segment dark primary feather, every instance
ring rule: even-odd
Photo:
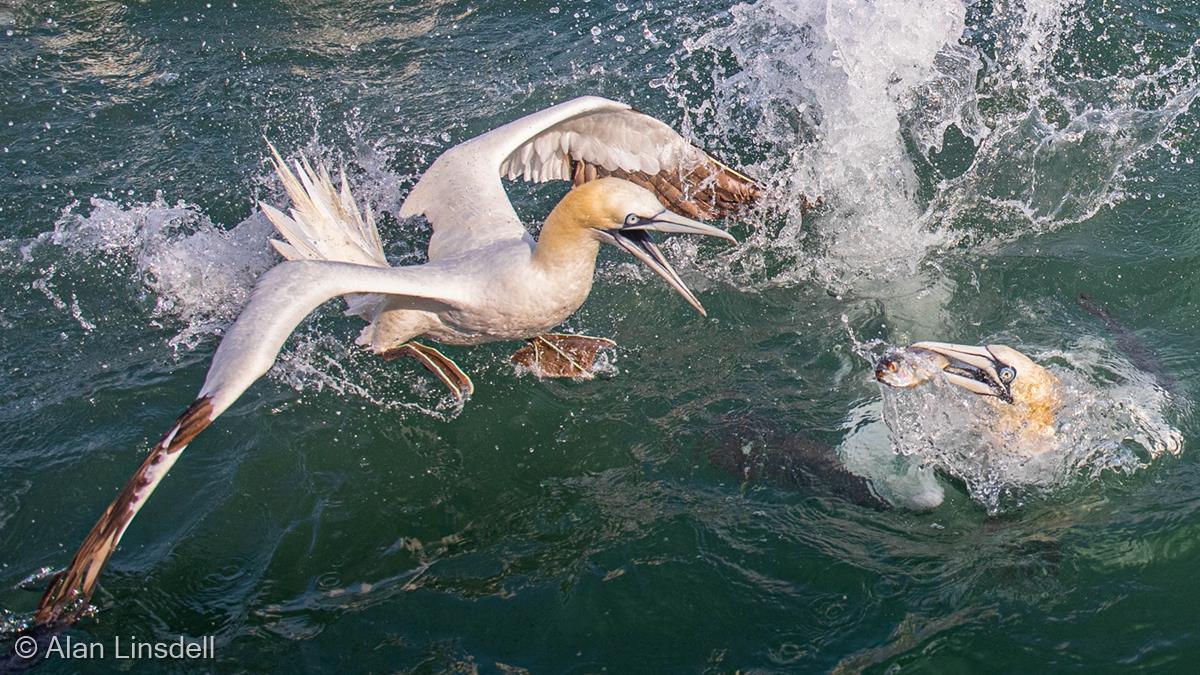
[[[204,397],[193,402],[151,451],[88,534],[72,560],[68,568],[53,578],[43,596],[35,614],[35,621],[37,625],[71,624],[86,610],[104,567],[119,543],[120,538],[134,516],[136,505],[147,496],[144,489],[150,484],[150,470],[168,456],[182,451],[212,421],[212,408],[210,398]]]
[[[1178,382],[1166,370],[1157,357],[1135,333],[1114,317],[1103,307],[1087,294],[1080,293],[1078,297],[1079,306],[1100,320],[1114,336],[1118,347],[1128,358],[1135,367],[1154,376],[1162,387],[1172,394],[1178,393]]]
[[[752,203],[762,195],[762,187],[752,179],[709,157],[689,172],[665,170],[653,175],[641,171],[607,170],[601,166],[578,160],[572,162],[572,176],[574,185],[609,176],[625,179],[652,191],[664,206],[679,214],[702,220],[725,217]]]

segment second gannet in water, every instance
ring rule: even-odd
[[[721,214],[758,196],[758,185],[691,145],[665,124],[615,101],[587,96],[537,112],[450,149],[433,162],[401,206],[400,216],[426,215],[433,227],[426,264],[392,269],[387,264],[370,209],[359,210],[343,179],[340,193],[325,172],[300,161],[294,175],[275,154],[276,167],[294,204],[290,217],[267,206],[263,208],[286,240],[275,246],[288,259],[261,276],[248,304],[219,344],[198,397],[155,446],[86,537],[67,569],[53,577],[35,613],[36,626],[69,625],[85,610],[104,567],[129,524],[188,444],[269,368],[292,330],[318,306],[338,296],[347,298],[350,313],[370,321],[358,341],[383,356],[403,354],[418,357],[461,397],[471,391],[471,381],[445,355],[412,340],[420,336],[455,345],[533,338],[550,351],[565,337],[545,334],[572,314],[590,293],[599,245],[606,242],[626,250],[657,273],[702,314],[704,310],[655,245],[650,232],[697,234],[734,240],[726,233],[675,211],[701,217]],[[572,180],[577,184],[551,212],[536,243],[512,208],[500,176],[535,181]],[[586,336],[570,336],[570,349],[588,348]],[[612,343],[598,338],[592,350]]]
[[[1014,436],[1022,453],[1038,454],[1050,448],[1055,435],[1056,415],[1061,405],[1060,382],[1052,373],[1013,348],[1002,345],[973,346],[936,342],[918,342],[886,355],[874,366],[877,381],[892,387],[909,388],[916,387],[939,377],[988,401],[997,414],[992,431]]]

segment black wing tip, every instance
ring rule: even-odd
[[[199,433],[210,424],[213,418],[212,396],[201,396],[191,403],[177,419],[172,431],[176,436],[170,440],[171,447],[180,447],[187,444]],[[160,444],[167,439],[171,432],[161,440]]]
[[[138,491],[148,483],[147,472],[167,455],[179,452],[210,424],[213,418],[212,397],[203,395],[191,403],[179,417],[171,428],[155,445],[89,532],[67,568],[53,577],[42,597],[34,616],[34,625],[50,629],[60,625],[64,629],[77,621],[88,609],[90,600],[103,569],[137,508],[132,508],[142,496]]]

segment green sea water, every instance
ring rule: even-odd
[[[495,672],[1193,672],[1200,664],[1195,571],[1200,564],[1200,427],[1193,413],[1200,367],[1200,5],[1179,1],[758,0],[754,3],[265,1],[0,2],[0,646],[7,647],[40,598],[39,570],[60,568],[152,444],[196,394],[213,351],[260,273],[276,262],[257,200],[284,205],[263,141],[346,168],[354,192],[382,212],[381,232],[394,265],[421,261],[429,227],[393,216],[416,179],[441,150],[523,114],[583,94],[627,100],[763,182],[770,196],[762,207],[724,224],[743,244],[673,240],[665,249],[709,311],[706,319],[616,250],[604,252],[592,297],[565,328],[616,339],[620,348],[592,382],[536,381],[508,363],[518,343],[445,350],[475,379],[476,395],[459,410],[416,364],[380,361],[352,346],[360,326],[331,303],[299,328],[271,372],[191,445],[122,540],[86,618],[67,634],[79,643],[215,637],[215,660],[46,660],[42,672],[172,671]],[[992,461],[985,411],[952,391],[884,392],[869,377],[883,346],[924,339],[1018,347],[1065,382],[1054,466]],[[509,184],[517,209],[534,229],[566,187]],[[859,498],[812,456],[867,477],[887,506]],[[1110,326],[1079,305],[1083,291],[1120,324]],[[823,197],[823,207],[802,214],[802,196]]]

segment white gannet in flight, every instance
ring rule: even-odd
[[[445,151],[424,174],[399,209],[402,217],[424,214],[433,227],[426,264],[397,268],[388,267],[370,209],[359,210],[343,178],[339,193],[325,172],[300,161],[295,176],[275,153],[276,167],[293,203],[290,217],[265,205],[264,210],[287,241],[274,243],[287,260],[261,276],[248,304],[220,342],[198,397],[159,441],[88,534],[67,569],[53,577],[35,613],[37,626],[73,622],[86,607],[103,569],[131,521],[190,441],[268,370],[293,329],[318,306],[340,295],[348,300],[349,312],[370,322],[358,340],[380,355],[415,355],[460,396],[471,393],[472,383],[445,355],[411,340],[420,336],[456,346],[536,337],[550,349],[562,337],[545,334],[572,314],[589,295],[600,243],[615,244],[645,263],[703,314],[703,309],[650,238],[653,231],[733,238],[723,231],[676,212],[704,218],[722,214],[758,196],[758,185],[692,146],[667,125],[624,104],[585,96],[524,117]],[[517,216],[500,181],[502,176],[532,181],[573,180],[576,185],[547,217],[536,243]],[[570,336],[570,349],[588,351],[586,337]],[[612,343],[598,338],[590,351]]]
[[[918,342],[886,355],[875,364],[875,376],[878,381],[891,387],[910,388],[921,385],[940,375],[947,381],[987,400],[998,413],[995,426],[990,430],[1007,435],[1014,434],[1019,450],[1029,454],[1038,454],[1050,448],[1055,435],[1055,419],[1061,405],[1060,382],[1052,373],[1013,348],[1001,345],[973,346],[935,342]]]

